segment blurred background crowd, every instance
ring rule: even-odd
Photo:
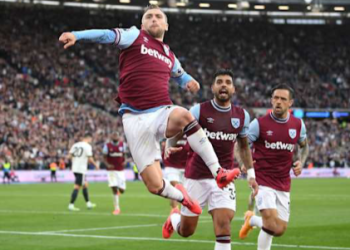
[[[67,154],[70,146],[86,132],[93,132],[93,146],[95,158],[101,162],[103,145],[114,130],[123,134],[121,119],[117,112],[118,106],[114,100],[118,87],[118,49],[113,45],[104,45],[80,43],[68,50],[64,50],[58,42],[59,35],[63,32],[83,29],[140,26],[141,13],[110,11],[63,9],[50,9],[2,6],[0,10],[1,23],[0,28],[0,111],[0,161],[9,160],[16,169],[47,169],[51,161],[61,162],[62,168],[68,163]],[[174,82],[170,82],[169,92],[174,103],[189,108],[194,104],[212,98],[210,87],[214,72],[220,68],[231,68],[235,75],[236,94],[232,102],[249,110],[252,118],[256,116],[254,108],[270,108],[270,90],[275,84],[286,83],[293,87],[296,93],[294,107],[314,109],[350,109],[350,29],[348,25],[318,26],[316,30],[311,26],[275,25],[262,18],[258,19],[223,16],[168,14],[170,27],[165,39],[180,60],[185,70],[201,83],[201,91],[195,96],[179,88]],[[350,167],[350,125],[347,121],[332,119],[305,119],[310,147],[310,154],[306,167]]]

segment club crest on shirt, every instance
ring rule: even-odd
[[[236,129],[239,128],[240,124],[240,120],[237,118],[231,118],[231,122],[232,126]]]
[[[170,54],[169,48],[165,45],[163,45],[163,48],[166,55],[169,56]]]
[[[207,122],[212,124],[213,122],[214,124],[214,119],[210,117],[208,119],[207,117]]]
[[[289,135],[293,140],[296,136],[296,129],[289,129]]]

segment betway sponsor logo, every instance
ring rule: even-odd
[[[237,134],[231,133],[224,133],[221,131],[216,132],[212,132],[208,131],[205,127],[204,131],[209,139],[219,140],[230,141],[235,141],[237,136]]]
[[[156,58],[164,62],[168,65],[169,68],[172,68],[172,63],[170,59],[165,56],[161,54],[156,50],[155,49],[147,48],[143,43],[141,46],[141,54],[147,55],[145,54],[147,54]]]
[[[108,154],[112,157],[122,157],[123,155],[123,153],[119,152],[115,152]]]
[[[272,143],[269,143],[269,142],[265,140],[265,147],[269,149],[283,150],[287,150],[288,151],[293,152],[294,150],[295,145],[294,144],[284,143],[280,141]]]

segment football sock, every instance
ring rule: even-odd
[[[119,206],[119,196],[120,195],[116,194],[114,196],[114,202],[115,210],[120,209]]]
[[[177,213],[173,213],[170,218],[171,220],[172,225],[174,229],[177,233],[179,233],[179,229],[181,224],[181,215]]]
[[[86,202],[89,202],[88,189],[87,188],[83,188],[83,192],[84,198]]]
[[[188,142],[193,151],[195,151],[203,160],[210,170],[213,176],[216,177],[220,166],[218,159],[215,153],[212,145],[206,135],[204,131],[201,127],[196,120],[194,120],[184,128],[184,133],[186,134]]]
[[[75,201],[78,195],[79,190],[77,189],[73,189],[73,191],[71,195],[71,198],[70,203],[73,204],[74,204]]]
[[[262,218],[258,216],[255,216],[255,215],[251,217],[250,221],[250,225],[254,227],[255,226],[261,228],[262,228],[263,223],[262,222]]]
[[[258,239],[258,250],[270,250],[271,248],[273,237],[273,236],[267,233],[262,229],[259,234]]]
[[[219,235],[215,237],[217,238],[216,239],[215,246],[214,250],[231,250],[231,236],[229,235]]]
[[[159,195],[163,197],[175,200],[179,202],[182,202],[184,198],[184,197],[181,191],[180,191],[173,186],[172,186],[168,180],[164,179],[163,180],[163,188],[158,192],[158,196]]]

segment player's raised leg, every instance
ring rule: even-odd
[[[162,173],[159,160],[154,162],[154,163],[148,166],[142,170],[141,175],[144,182],[149,191],[154,194],[167,198],[175,200],[181,203],[194,213],[201,214],[202,210],[197,202],[193,200],[189,197],[184,189],[180,184],[175,187],[172,186],[168,180],[164,179]]]
[[[167,147],[171,147],[176,145],[177,140],[179,137],[178,135],[182,133],[186,134],[188,142],[193,151],[195,151],[203,160],[215,178],[219,187],[222,188],[226,186],[236,178],[240,174],[239,170],[235,169],[231,170],[226,170],[221,167],[218,160],[213,148],[204,131],[198,123],[198,122],[189,111],[185,109],[180,107],[175,107],[172,111],[169,116],[166,132],[166,137],[170,139],[167,140]]]
[[[197,214],[201,214],[201,209],[197,202],[191,200],[190,197],[184,195],[182,191],[172,186],[168,180],[164,179],[160,165],[161,153],[159,141],[164,137],[168,119],[170,112],[176,107],[168,106],[157,110],[156,112],[141,114],[123,114],[123,124],[125,133],[132,156],[136,164],[140,174],[146,186],[151,193],[162,196],[166,198],[173,199],[181,203],[186,206],[192,211]]]

